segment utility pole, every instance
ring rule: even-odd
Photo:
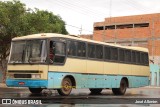
[[[81,36],[82,33],[82,24],[79,30]]]

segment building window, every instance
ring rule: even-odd
[[[140,27],[149,27],[149,23],[139,23],[134,25],[135,28]]]
[[[95,29],[93,30],[104,30],[104,27],[102,26],[98,26],[93,28]]]
[[[106,25],[105,30],[111,29],[115,29],[115,25],[109,25],[111,26],[107,26]]]
[[[116,28],[119,29],[132,28],[133,28],[133,24],[125,24],[123,25],[117,25]]]

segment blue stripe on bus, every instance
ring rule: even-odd
[[[48,81],[46,80],[34,80],[20,79],[7,79],[6,81],[6,85],[10,87],[24,87],[37,88],[47,88],[48,84]],[[23,82],[24,82],[24,85],[21,85],[18,83]]]
[[[129,84],[129,88],[134,88],[138,87],[145,86],[149,85],[149,77],[139,76],[130,76],[114,75],[102,75],[96,74],[98,75],[94,74],[95,75],[91,74],[85,74],[73,73],[57,72],[48,72],[48,88],[61,88],[61,83],[64,77],[68,75],[73,76],[75,78],[76,82],[76,88],[119,88],[120,86],[120,82],[123,77],[126,77],[128,80]]]
[[[134,88],[138,87],[145,86],[149,85],[149,79],[148,77],[138,76],[130,76],[114,75],[110,75],[88,74],[73,73],[55,72],[48,72],[48,80],[41,80],[17,79],[7,79],[6,81],[6,85],[12,87],[22,87],[39,88],[57,88],[61,88],[61,83],[64,77],[67,76],[73,76],[75,78],[76,84],[76,88],[119,88],[120,86],[120,82],[123,77],[126,77],[128,80],[129,84],[129,88]],[[26,84],[22,85],[19,85],[19,82],[23,82]]]

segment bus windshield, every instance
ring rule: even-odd
[[[45,63],[46,61],[47,55],[46,40],[29,40],[25,41],[16,41],[12,42],[11,51],[9,61],[9,63]]]

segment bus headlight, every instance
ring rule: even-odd
[[[14,74],[7,74],[7,77],[10,78],[14,78]]]
[[[41,75],[39,74],[32,74],[32,78],[37,79],[41,78]]]

